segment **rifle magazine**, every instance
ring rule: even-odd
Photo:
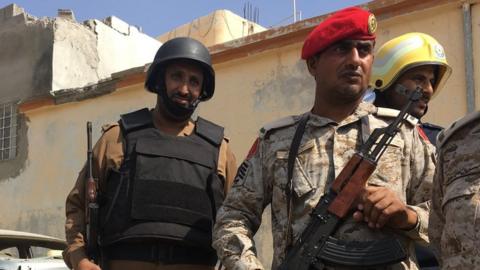
[[[373,267],[384,266],[394,264],[405,260],[407,256],[405,250],[397,239],[392,238],[373,241],[349,241],[339,240],[332,237],[329,237],[324,246],[317,255],[317,258],[324,263],[330,265],[353,267],[358,267],[363,269],[366,267]]]

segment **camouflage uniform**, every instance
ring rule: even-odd
[[[270,203],[272,208],[272,224],[274,256],[272,269],[276,269],[284,258],[286,246],[287,207],[285,188],[287,181],[287,162],[289,148],[300,116],[289,117],[267,126],[260,133],[260,137],[251,151],[251,157],[247,158],[239,169],[233,186],[217,216],[217,222],[214,229],[214,238],[213,245],[227,269],[264,269],[256,256],[254,244],[252,239],[260,224],[263,210]],[[362,143],[362,120],[367,118],[370,126],[368,133],[376,127],[384,127],[393,118],[377,113],[375,117],[376,106],[362,102],[354,113],[338,124],[329,119],[311,114],[300,146],[293,174],[294,197],[293,201],[292,228],[295,242],[309,221],[309,214],[331,183]],[[434,158],[430,147],[419,136],[414,123],[406,123],[395,137],[381,159],[375,172],[369,180],[370,185],[385,186],[395,191],[418,215],[418,222],[414,229],[407,231],[394,230],[387,228],[379,230],[370,229],[365,223],[355,223],[352,218],[347,219],[337,231],[335,237],[348,240],[368,240],[393,236],[398,238],[406,248],[409,255],[408,259],[386,269],[418,269],[413,257],[413,241],[428,242],[427,231],[430,193],[434,169]]]
[[[438,150],[438,165],[435,176],[432,197],[432,212],[430,219],[429,236],[435,249],[439,252],[442,269],[480,269],[480,135],[480,111],[466,117],[453,124],[450,128],[439,135]]]

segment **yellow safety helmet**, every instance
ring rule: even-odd
[[[450,75],[452,71],[451,67],[448,65],[443,47],[439,42],[432,37],[423,33],[414,32],[405,34],[390,40],[380,47],[376,54],[372,69],[371,86],[379,91],[383,91],[386,89],[406,71],[414,67],[425,65],[435,65],[439,68],[433,88],[434,92],[433,96],[435,96],[443,86]]]

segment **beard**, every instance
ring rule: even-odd
[[[197,107],[199,103],[199,100],[192,101],[192,97],[190,96],[187,97],[188,103],[186,104],[182,104],[174,101],[175,98],[185,99],[185,96],[182,96],[177,93],[175,93],[170,96],[168,96],[165,89],[161,89],[158,91],[157,102],[159,104],[161,104],[162,110],[165,114],[166,117],[172,120],[177,121],[184,121],[189,119],[194,112]]]

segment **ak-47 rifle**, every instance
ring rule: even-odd
[[[296,243],[291,248],[279,269],[284,270],[294,270],[323,269],[326,264],[347,267],[358,267],[362,268],[383,266],[399,262],[406,258],[406,254],[400,242],[395,238],[361,242],[357,241],[349,242],[336,239],[332,236],[350,211],[356,199],[365,186],[368,179],[374,171],[378,161],[402,125],[412,104],[422,98],[422,90],[418,88],[408,94],[409,100],[391,124],[384,128],[378,128],[374,130],[366,142],[353,156],[337,177],[328,191],[320,200],[311,214],[311,220]],[[407,94],[406,88],[398,84],[395,90]]]
[[[93,178],[93,171],[92,167],[93,163],[92,140],[92,126],[91,122],[87,122],[87,167],[86,174],[87,172],[86,187],[86,195],[88,215],[88,220],[86,224],[87,254],[90,260],[97,264],[99,263],[98,231],[99,218],[98,213],[99,215],[98,194],[98,187],[96,179]]]

